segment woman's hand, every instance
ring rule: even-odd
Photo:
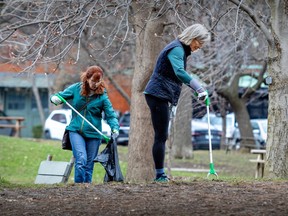
[[[112,138],[115,142],[116,140],[119,135],[119,131],[115,129],[112,131]]]
[[[55,105],[57,106],[58,105],[62,103],[61,99],[57,96],[55,95],[54,94],[51,98],[51,102]]]

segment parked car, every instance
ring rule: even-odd
[[[259,145],[260,143],[260,146],[256,146],[261,148],[266,147],[267,135],[267,129],[268,123],[267,119],[251,119],[251,124],[253,131],[254,137],[256,141],[256,145],[258,141]]]
[[[0,128],[0,135],[11,136],[13,136],[16,132],[14,128]],[[0,124],[7,125],[14,125],[14,123],[12,121],[8,120],[0,120]],[[7,117],[7,116],[1,109],[0,111],[0,116],[3,117]]]
[[[62,140],[63,135],[66,127],[71,121],[72,115],[72,110],[68,109],[58,109],[60,110],[56,110],[52,111],[48,117],[45,122],[44,129],[44,135],[46,139],[53,139]],[[102,133],[108,136],[112,135],[111,134],[111,130],[109,125],[103,120],[102,121]]]
[[[192,141],[193,149],[196,150],[209,150],[209,140],[208,127],[208,123],[201,120],[193,120],[191,121],[192,135]],[[211,139],[212,149],[220,149],[222,131],[218,129],[214,126],[211,123],[210,127],[211,133]]]
[[[236,142],[237,134],[235,133],[237,129],[235,116],[234,113],[230,113],[226,115],[226,143],[231,145],[234,146]],[[222,118],[221,116],[214,113],[210,113],[210,123],[216,128],[221,131],[222,131]],[[202,121],[207,122],[207,114],[203,116]]]
[[[260,149],[260,148],[264,148],[266,147],[267,135],[267,128],[268,124],[267,119],[252,119],[250,120],[254,138],[255,142],[255,148]],[[239,128],[238,127],[235,133],[237,134],[236,137],[236,146],[235,144],[236,149],[239,149],[241,145],[241,136]]]
[[[119,135],[117,139],[117,144],[124,145],[128,145],[129,139],[130,122],[130,112],[125,112],[119,119],[119,124],[120,126],[119,131]]]

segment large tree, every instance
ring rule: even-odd
[[[288,125],[288,72],[288,36],[288,1],[286,0],[275,1],[270,0],[269,4],[271,8],[271,13],[272,17],[271,22],[271,33],[273,37],[273,40],[269,47],[269,73],[273,80],[271,85],[269,87],[269,95],[268,126],[267,156],[267,169],[270,177],[284,178],[288,178]]]
[[[129,140],[128,164],[126,180],[129,181],[149,181],[154,177],[153,170],[152,150],[153,136],[152,124],[150,118],[150,113],[145,100],[143,93],[146,84],[152,72],[155,61],[159,52],[163,46],[161,39],[158,35],[162,35],[164,30],[165,24],[167,21],[166,14],[161,14],[159,13],[164,1],[159,1],[159,4],[155,4],[151,7],[145,3],[143,4],[138,1],[132,1],[132,13],[135,14],[133,21],[135,28],[135,33],[137,34],[136,43],[136,53],[135,70],[132,85],[132,92],[133,92],[131,104],[131,118]]]

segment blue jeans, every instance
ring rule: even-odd
[[[100,144],[101,144],[101,140],[96,138],[87,138],[83,137],[78,133],[69,131],[69,136],[71,143],[72,147],[73,155],[75,158],[75,165],[74,182],[77,183],[90,183],[92,182],[92,178],[94,166],[94,158],[97,156]]]

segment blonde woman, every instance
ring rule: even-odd
[[[169,105],[176,106],[181,92],[181,87],[183,83],[187,85],[198,93],[198,99],[205,101],[208,96],[205,90],[196,79],[192,78],[186,71],[186,61],[191,52],[195,52],[201,48],[205,42],[210,40],[209,32],[202,24],[194,24],[185,29],[175,40],[170,43],[160,52],[152,75],[144,91],[146,101],[150,109],[151,113],[152,122],[155,134],[152,152],[155,166],[156,182],[166,182],[170,181],[164,171],[165,145],[168,136],[169,114]]]

